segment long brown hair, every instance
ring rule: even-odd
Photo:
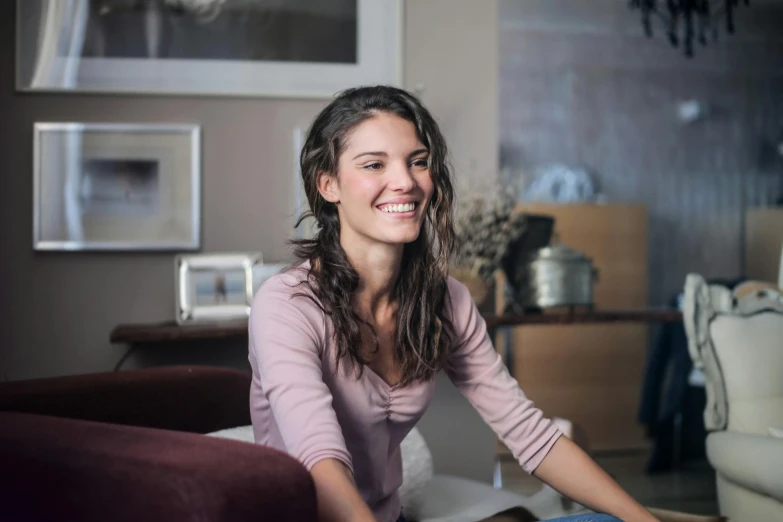
[[[315,238],[293,241],[297,260],[310,262],[309,277],[302,283],[308,285],[322,310],[330,317],[334,328],[338,366],[345,357],[350,364],[358,364],[360,371],[373,357],[363,355],[360,324],[368,324],[355,313],[352,303],[360,281],[340,243],[340,225],[336,205],[325,200],[319,193],[317,184],[319,173],[337,176],[339,157],[351,132],[361,123],[382,112],[393,114],[413,123],[419,139],[429,151],[429,168],[435,189],[418,239],[405,245],[400,272],[393,293],[397,306],[395,338],[395,356],[401,367],[401,385],[430,378],[448,363],[449,350],[454,334],[447,312],[448,293],[447,289],[448,261],[454,247],[455,236],[452,217],[453,191],[445,141],[434,119],[417,98],[402,89],[386,86],[352,88],[341,93],[317,116],[308,131],[300,158],[301,170],[305,190],[311,210],[302,215],[297,225],[306,217],[314,217],[317,223]]]

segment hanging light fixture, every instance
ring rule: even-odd
[[[693,42],[696,38],[703,45],[707,44],[708,33],[712,33],[713,40],[717,38],[717,27],[720,19],[725,18],[726,31],[731,34],[734,32],[734,10],[742,3],[749,6],[749,0],[630,0],[631,8],[641,10],[643,28],[648,37],[653,37],[652,22],[653,15],[660,18],[665,28],[668,39],[672,46],[678,47],[682,41],[685,57],[693,57]]]

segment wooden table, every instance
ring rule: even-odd
[[[225,339],[247,339],[247,320],[238,321],[209,324],[179,325],[172,321],[168,322],[145,324],[130,324],[118,325],[110,332],[110,343],[129,344],[129,349],[115,367],[116,372],[134,350],[141,346],[161,343]],[[495,333],[499,329],[517,326],[590,324],[639,322],[644,323],[676,322],[682,320],[682,314],[675,309],[656,309],[571,311],[521,315],[486,315],[485,320],[491,333]],[[511,364],[511,349],[504,347],[504,358],[507,365]]]
[[[632,322],[653,323],[682,321],[682,316],[679,311],[668,309],[640,309],[638,310],[615,310],[557,312],[523,315],[486,315],[485,320],[489,329],[527,325],[559,325]],[[179,325],[174,322],[168,322],[145,324],[131,324],[119,325],[113,329],[110,335],[110,343],[139,344],[233,338],[242,338],[247,336],[247,320],[209,324]]]

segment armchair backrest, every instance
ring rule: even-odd
[[[230,368],[205,366],[167,366],[133,370],[52,377],[0,383],[0,410],[144,427],[201,433],[250,424],[249,393],[251,378],[250,373]]]
[[[691,274],[686,280],[683,316],[691,356],[695,365],[704,372],[706,381],[707,405],[704,412],[705,424],[708,430],[728,430],[769,436],[769,427],[783,427],[783,294],[770,290],[758,291],[736,299],[729,288],[708,284],[700,275]]]

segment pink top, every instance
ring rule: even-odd
[[[346,364],[340,364],[340,375],[335,373],[334,343],[330,334],[331,323],[314,302],[294,293],[307,291],[307,286],[293,286],[304,278],[305,271],[301,268],[274,277],[265,282],[255,295],[249,322],[249,358],[253,373],[250,401],[251,415],[256,442],[285,451],[302,462],[309,471],[318,460],[334,457],[352,469],[359,491],[380,522],[394,522],[402,509],[397,491],[402,481],[400,443],[424,413],[433,395],[435,379],[402,387],[390,385],[366,366],[360,379],[355,368],[349,376]],[[450,379],[509,448],[527,473],[534,471],[560,435],[558,429],[527,399],[493,347],[485,325],[466,287],[450,277],[448,283],[452,307],[452,321],[455,329],[454,368],[449,374]]]

